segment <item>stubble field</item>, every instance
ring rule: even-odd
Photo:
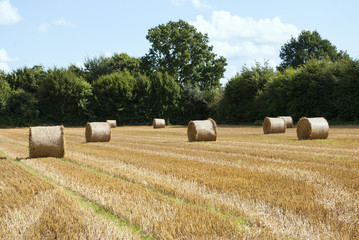
[[[217,142],[187,142],[186,127],[170,127],[159,129],[144,127],[119,127],[112,130],[111,142],[101,143],[85,143],[85,128],[65,128],[66,155],[63,159],[49,158],[28,159],[28,128],[10,129],[0,129],[0,239],[43,239],[47,238],[104,239],[359,239],[359,127],[331,127],[328,140],[297,141],[295,128],[287,130],[285,134],[264,135],[261,127],[219,127]]]

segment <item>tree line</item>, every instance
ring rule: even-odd
[[[251,68],[243,67],[242,71],[229,80],[225,87],[221,86],[220,81],[225,71],[226,59],[213,53],[213,47],[209,45],[208,35],[199,32],[187,22],[180,20],[176,22],[169,22],[150,29],[146,37],[151,42],[151,47],[145,56],[138,58],[132,57],[124,53],[116,53],[109,57],[100,56],[85,60],[83,69],[72,64],[66,68],[54,68],[46,70],[42,66],[24,67],[8,73],[0,71],[0,126],[21,126],[62,124],[74,126],[84,125],[87,121],[102,121],[115,118],[120,125],[149,125],[154,117],[166,119],[168,124],[187,124],[189,120],[213,117],[218,123],[229,124],[250,124],[261,123],[265,116],[290,115],[297,119],[302,116],[323,116],[338,123],[349,122],[358,122],[359,110],[359,62],[350,58],[345,52],[339,51],[328,40],[322,39],[318,32],[302,31],[297,39],[293,37],[281,48],[280,55],[282,62],[276,69],[258,63]]]
[[[293,117],[296,122],[302,116],[311,117],[324,117],[331,122],[339,124],[350,123],[359,123],[359,62],[347,58],[336,61],[311,59],[299,68],[288,68],[283,71],[275,71],[267,65],[262,66],[258,64],[251,68],[243,68],[242,73],[235,76],[226,86],[224,91],[224,95],[219,104],[217,114],[217,118],[220,122],[232,124],[245,123],[261,123],[265,116],[279,116],[288,115]]]

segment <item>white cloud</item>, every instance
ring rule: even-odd
[[[16,61],[19,59],[17,58],[10,58],[7,53],[7,51],[3,48],[1,48],[0,51],[0,62],[7,62]]]
[[[207,21],[203,16],[198,15],[195,21],[189,23],[196,27],[199,32],[207,33],[211,44],[214,48],[214,52],[221,56],[226,57],[228,63],[226,77],[233,77],[234,68],[239,73],[244,65],[251,66],[258,62],[262,63],[267,60],[270,66],[275,67],[279,62],[279,55],[280,47],[292,37],[298,35],[300,31],[293,25],[282,23],[278,16],[272,19],[266,18],[262,19],[244,18],[226,11],[213,11],[211,18]],[[229,72],[233,76],[228,76]]]
[[[40,25],[37,29],[38,32],[48,32],[50,28],[50,24],[44,23]]]
[[[176,6],[181,6],[183,3],[184,2],[187,0],[171,0],[171,3]]]
[[[84,63],[86,62],[83,61],[81,62],[76,62],[74,65],[80,68],[84,69],[85,67]]]
[[[2,70],[6,72],[9,72],[10,70],[9,65],[8,67],[8,62],[18,61],[18,58],[13,58],[9,57],[7,51],[3,48],[1,48],[0,51],[0,70]]]
[[[238,71],[238,67],[234,64],[230,64],[226,66],[226,71],[224,75],[224,79],[223,77],[220,81],[223,86],[227,83],[228,80],[231,80],[229,79],[235,76],[235,75]]]
[[[211,5],[207,4],[208,3],[204,0],[192,0],[192,5],[193,3],[194,8],[199,9],[207,9],[214,8]]]
[[[209,9],[214,7],[210,5],[205,1],[207,0],[171,0],[171,3],[174,5],[179,7],[180,6],[184,3],[187,2],[191,2],[194,8],[197,9]]]
[[[0,70],[3,70],[5,72],[10,72],[10,68],[9,67],[6,63],[0,62]]]
[[[0,2],[0,25],[5,25],[14,24],[18,22],[22,19],[18,12],[18,10],[12,6],[9,0],[3,0],[1,1]]]
[[[11,57],[10,59],[9,57],[6,50],[3,48],[1,48],[0,51],[0,62],[6,62],[11,61]]]
[[[267,44],[253,44],[255,43],[249,41],[245,41],[239,42],[232,44],[226,41],[221,41],[215,40],[211,42],[211,43],[216,51],[216,53],[222,56],[226,56],[227,59],[234,59],[240,57],[245,57],[249,56],[256,57],[270,57],[276,54],[276,49],[274,46]]]
[[[41,24],[37,29],[37,32],[43,32],[41,33],[47,32],[51,29],[50,28],[54,26],[54,25],[59,26],[73,26],[72,24],[63,18],[61,18],[53,22],[53,24],[45,23]]]
[[[72,26],[72,24],[64,19],[65,18],[61,18],[54,22],[55,25],[59,25]]]
[[[278,16],[272,19],[267,18],[256,20],[252,18],[243,18],[225,11],[214,11],[210,21],[206,21],[201,15],[197,16],[196,21],[193,23],[199,31],[208,33],[210,37],[217,40],[240,39],[247,39],[251,41],[262,43],[282,43],[288,40],[292,35],[296,35],[300,32],[293,24],[283,24]]]
[[[107,51],[106,52],[102,54],[104,56],[108,58],[113,56],[115,52]]]

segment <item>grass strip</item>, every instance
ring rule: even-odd
[[[0,151],[0,158],[9,159],[29,172],[39,177],[45,181],[51,184],[76,200],[82,205],[92,209],[99,215],[105,219],[109,220],[114,223],[118,226],[124,226],[128,227],[131,231],[142,239],[146,240],[150,240],[154,239],[153,236],[149,236],[142,232],[140,227],[133,224],[129,223],[126,219],[120,218],[107,209],[100,205],[96,203],[89,200],[83,196],[72,191],[65,187],[60,185],[56,182],[40,174],[35,170],[18,160],[11,157]]]
[[[93,167],[83,165],[66,158],[60,158],[61,160],[82,168],[88,170],[116,179],[139,186],[154,193],[165,197],[178,203],[182,203],[196,207],[210,212],[221,216],[222,217],[230,217],[235,218],[239,227],[243,227],[251,225],[250,220],[242,217],[237,216],[235,213],[223,211],[223,210],[215,208],[211,206],[207,205],[198,204],[184,198],[177,197],[173,195],[160,190],[140,183],[126,178],[120,177],[118,175],[107,172]]]
[[[0,138],[0,142],[1,142],[12,145],[18,146],[25,149],[28,149],[28,146],[21,145],[17,143],[15,143],[1,139]]]

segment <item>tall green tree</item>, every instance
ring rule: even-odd
[[[121,72],[117,72],[107,75],[102,76],[93,83],[94,104],[94,108],[97,119],[101,120],[112,119],[116,119],[119,124],[129,124],[132,120],[136,120],[133,114],[133,92],[137,82],[135,78],[127,71],[123,71]]]
[[[288,91],[291,97],[288,101],[288,112],[297,119],[303,116],[322,116],[328,119],[332,119],[335,115],[335,108],[333,96],[333,93],[335,85],[335,77],[333,74],[333,67],[334,63],[329,61],[321,61],[313,59],[306,63],[303,67],[298,70],[289,85]]]
[[[209,114],[208,101],[207,103],[206,98],[205,91],[200,89],[198,85],[192,84],[185,84],[181,91],[180,109],[179,114],[181,114],[181,118],[178,119],[179,123],[185,124],[194,119],[198,120],[208,118]]]
[[[291,115],[288,104],[291,102],[292,98],[291,86],[294,78],[299,70],[294,69],[290,67],[281,72],[277,71],[272,79],[270,79],[264,87],[262,92],[259,96],[257,100],[258,100],[258,104],[262,106],[263,111],[263,115],[261,119],[265,116],[282,116]]]
[[[282,60],[278,68],[280,70],[290,67],[296,68],[306,63],[309,59],[313,59],[321,60],[325,58],[329,58],[332,61],[348,56],[345,52],[338,52],[336,47],[328,40],[321,38],[320,34],[316,31],[302,31],[297,38],[292,37],[289,41],[282,46],[279,55]]]
[[[334,72],[336,80],[336,86],[333,92],[333,101],[335,102],[336,116],[337,120],[341,121],[354,122],[359,122],[359,60],[344,59],[344,60],[336,62],[336,64]]]
[[[180,19],[178,22],[171,21],[166,24],[162,24],[154,28],[149,29],[146,39],[151,43],[151,47],[143,59],[143,68],[149,72],[153,72],[157,71],[166,72],[175,77],[175,79],[182,87],[186,84],[196,84],[202,89],[218,87],[225,71],[226,60],[223,56],[218,57],[213,51],[213,46],[210,46],[208,36],[197,31],[195,27]]]
[[[6,79],[10,86],[13,90],[23,89],[25,92],[32,93],[36,93],[38,86],[39,82],[46,78],[47,73],[45,71],[41,65],[36,65],[31,68],[26,67],[17,69],[17,70],[10,73],[6,76]]]
[[[5,119],[6,125],[13,126],[27,126],[36,124],[39,122],[39,118],[38,101],[35,94],[25,91],[21,88],[12,91],[8,99],[5,112]]]
[[[66,69],[69,71],[74,73],[74,75],[75,73],[77,77],[80,77],[85,78],[86,76],[84,69],[81,67],[79,67],[73,64],[72,64]]]
[[[132,75],[136,75],[137,74],[140,72],[140,67],[141,59],[139,58],[131,57],[127,54],[125,53],[115,53],[111,58],[111,65],[114,71],[122,71],[126,70],[132,74]]]
[[[164,118],[170,121],[175,120],[178,110],[178,106],[180,98],[180,93],[181,89],[179,85],[175,81],[172,76],[167,73],[155,72],[150,76],[151,82],[149,92],[149,103],[150,113],[152,118],[157,117]]]
[[[131,57],[125,53],[115,53],[112,57],[108,57],[102,56],[91,59],[86,59],[85,64],[84,62],[86,76],[86,80],[91,84],[95,81],[101,76],[108,75],[112,73],[126,70],[134,75],[138,72],[140,72],[140,64],[141,60],[138,58]]]
[[[39,122],[39,108],[37,96],[37,92],[39,83],[45,79],[47,75],[42,66],[36,65],[31,68],[26,67],[17,69],[17,70],[5,75],[5,79],[9,84],[12,90],[9,96],[6,104],[5,115],[6,115],[5,120],[7,125],[14,126],[27,126],[31,124],[35,124]]]
[[[127,123],[133,125],[137,124],[141,125],[145,124],[146,125],[150,123],[149,118],[150,120],[150,114],[149,95],[150,87],[151,83],[149,77],[143,74],[136,74],[135,79],[135,83],[132,92],[132,96],[130,104],[128,106],[129,108],[127,109],[130,116],[133,116],[131,120],[131,122]]]
[[[40,82],[38,90],[38,97],[40,113],[42,120],[45,122],[53,124],[63,124],[76,125],[87,121],[89,117],[89,106],[92,94],[91,87],[82,77],[78,77],[75,73],[69,70],[54,68],[53,70],[49,70],[46,78]]]
[[[226,86],[224,92],[224,96],[220,104],[220,121],[228,123],[246,123],[253,122],[259,118],[257,117],[262,117],[265,111],[265,105],[257,104],[257,100],[261,94],[268,81],[270,81],[274,76],[274,71],[266,62],[264,66],[262,66],[258,63],[251,68],[243,67],[241,74],[238,74],[229,81]]]
[[[0,70],[0,123],[2,123],[4,124],[3,120],[5,116],[5,112],[8,102],[9,99],[11,95],[11,90],[10,86],[3,76],[5,75]]]

